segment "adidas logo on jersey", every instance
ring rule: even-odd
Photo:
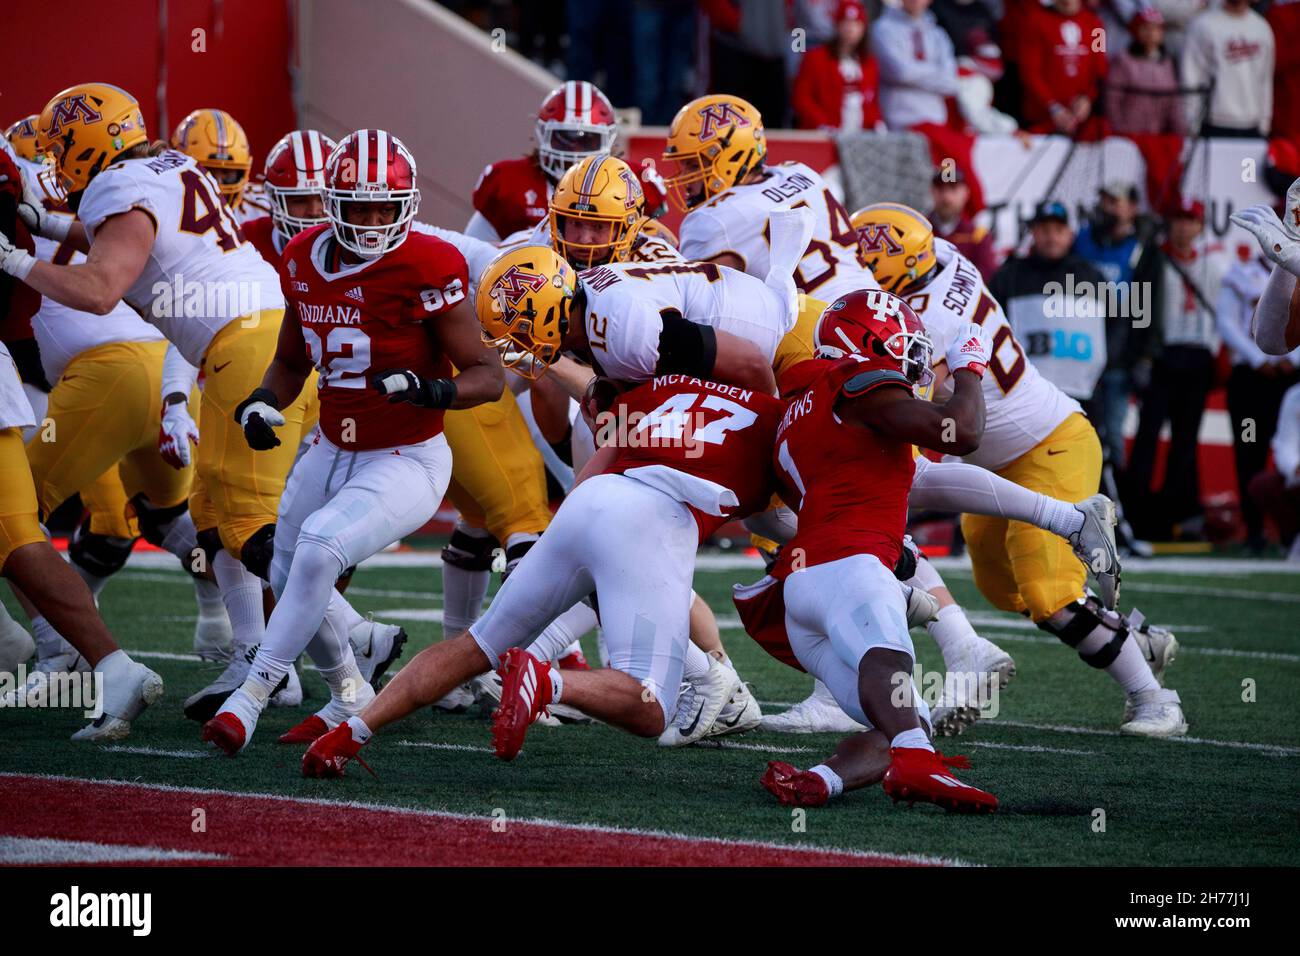
[[[359,302],[364,303],[364,299],[361,286],[357,286],[348,291],[345,296]]]

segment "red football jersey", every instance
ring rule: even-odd
[[[273,221],[270,216],[264,216],[242,222],[241,229],[246,239],[252,243],[257,250],[267,262],[278,266],[281,256],[281,251],[276,250],[273,236],[275,231]]]
[[[429,379],[451,375],[450,361],[441,353],[427,323],[465,298],[468,281],[466,261],[455,247],[431,235],[412,232],[398,249],[364,263],[349,265],[339,263],[330,225],[323,224],[301,232],[288,243],[278,266],[284,293],[290,307],[286,322],[296,313],[306,352],[319,372],[320,425],[328,440],[345,449],[368,450],[420,443],[442,431],[444,410],[421,408],[405,402],[392,403],[369,384],[377,372],[394,368],[409,369]]]
[[[797,534],[783,549],[772,575],[781,579],[798,567],[810,567],[862,553],[874,554],[891,570],[900,556],[905,530],[908,498],[914,470],[911,445],[841,421],[833,411],[840,397],[856,397],[879,387],[912,387],[904,375],[880,361],[864,360],[852,355],[838,360],[809,360],[793,368],[783,379],[783,386],[802,386],[789,399],[776,435],[773,463],[783,499],[799,513]]]
[[[474,208],[487,219],[502,239],[517,231],[528,229],[547,218],[552,188],[534,154],[491,164],[484,169],[474,189],[472,200]],[[640,178],[645,198],[647,215],[658,216],[666,209],[666,185],[653,167],[647,166],[641,170]]]
[[[779,399],[759,392],[679,374],[672,374],[653,378],[619,397],[614,407],[618,414],[598,421],[597,444],[617,443],[619,453],[607,471],[611,473],[635,473],[637,477],[673,495],[690,507],[699,525],[701,542],[727,522],[767,508],[774,482],[769,462],[776,429],[784,406]]]

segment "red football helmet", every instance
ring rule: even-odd
[[[289,213],[286,200],[291,197],[318,195],[324,200],[326,159],[338,144],[317,130],[295,130],[281,138],[271,149],[266,159],[264,188],[271,200],[271,215],[275,228],[286,237],[292,237],[300,231],[328,220],[328,216],[314,217],[293,216]]]
[[[617,121],[612,105],[598,88],[586,81],[568,81],[548,94],[540,107],[535,133],[541,167],[553,183],[557,182],[572,165],[588,156],[600,153],[611,153],[617,133]]]
[[[838,359],[850,354],[892,359],[898,363],[898,369],[913,383],[924,386],[931,380],[930,360],[933,346],[919,317],[900,297],[882,290],[859,290],[844,295],[829,305],[818,318],[814,331],[814,353],[817,358]]]
[[[400,140],[385,131],[365,128],[348,135],[333,150],[326,161],[325,195],[327,216],[337,239],[343,247],[363,258],[375,258],[399,247],[406,239],[419,206],[420,194],[417,185],[416,161]],[[357,225],[346,220],[343,208],[356,203],[397,204],[397,211],[391,223]]]

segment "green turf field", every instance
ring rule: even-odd
[[[298,776],[299,748],[280,747],[274,738],[324,700],[324,684],[313,671],[303,674],[310,699],[301,711],[269,710],[252,745],[236,759],[178,754],[201,751],[197,726],[180,716],[180,702],[214,676],[212,667],[187,657],[193,618],[192,587],[178,571],[127,568],[101,598],[103,614],[123,645],[164,675],[168,696],[139,722],[127,745],[147,752],[72,745],[67,736],[82,723],[74,712],[0,711],[0,770],[335,798],[490,815],[499,808],[510,816],[936,857],[976,864],[1189,865],[1295,864],[1300,861],[1300,576],[1217,563],[1191,573],[1183,560],[1175,570],[1126,571],[1123,607],[1138,604],[1151,620],[1174,627],[1183,648],[1167,682],[1180,691],[1191,727],[1187,741],[1145,741],[1118,737],[1123,696],[1109,678],[1084,666],[1074,654],[1017,618],[992,611],[976,593],[967,570],[945,567],[945,577],[982,632],[1014,654],[1019,672],[999,701],[1000,715],[940,748],[970,756],[974,767],[963,776],[999,795],[1002,807],[992,818],[952,817],[930,806],[896,807],[877,789],[854,793],[825,809],[808,811],[804,829],[757,784],[767,759],[783,759],[806,767],[830,752],[836,738],[755,733],[727,739],[725,746],[668,751],[604,726],[533,729],[521,758],[508,766],[492,757],[486,717],[418,715],[392,728],[366,751],[378,781],[354,765],[344,781],[307,781]],[[361,568],[349,594],[360,609],[407,626],[408,656],[438,634],[439,571],[431,567]],[[769,658],[736,627],[728,586],[759,576],[751,569],[700,570],[695,584],[721,618],[727,647],[768,712],[802,698],[812,681]],[[940,664],[934,644],[920,631],[914,633],[923,667]],[[595,640],[587,639],[587,655],[596,661]]]

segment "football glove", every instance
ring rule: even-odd
[[[285,418],[274,405],[276,395],[268,389],[258,388],[236,408],[234,416],[242,428],[249,447],[255,450],[269,450],[282,444],[273,429],[285,425]]]
[[[167,463],[178,470],[189,466],[192,460],[190,441],[197,445],[200,437],[197,425],[188,412],[187,400],[164,405],[159,438],[159,450],[162,457]]]
[[[25,280],[34,266],[37,260],[33,255],[15,246],[8,236],[0,231],[0,270],[20,281]]]
[[[1263,204],[1253,205],[1231,215],[1230,221],[1251,233],[1258,243],[1263,255],[1289,273],[1300,277],[1300,217],[1300,178],[1288,190],[1285,208],[1285,219],[1280,219],[1270,206]]]
[[[370,380],[372,387],[388,397],[389,403],[408,402],[419,407],[448,409],[457,397],[457,385],[450,378],[426,379],[409,369],[388,369],[380,372]]]
[[[983,326],[973,323],[966,323],[959,328],[945,356],[950,373],[954,374],[959,370],[965,368],[982,377],[991,357],[992,349],[992,340],[988,332]]]

